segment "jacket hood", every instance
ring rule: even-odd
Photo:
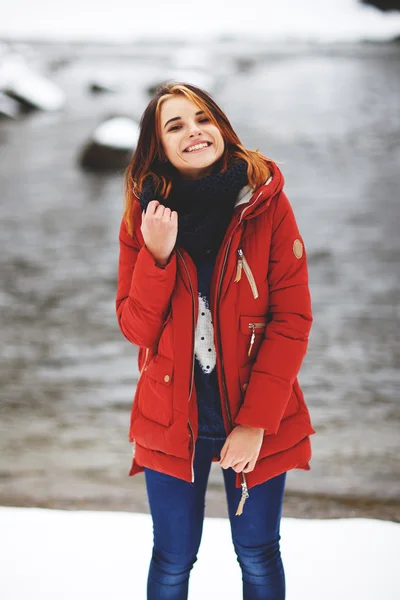
[[[267,209],[273,197],[282,191],[284,184],[284,178],[282,173],[276,163],[269,161],[268,164],[272,172],[271,176],[268,179],[262,186],[255,190],[249,186],[245,186],[240,192],[235,205],[235,209],[240,219],[246,220],[254,217],[260,214]]]

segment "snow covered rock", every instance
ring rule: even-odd
[[[100,79],[96,79],[89,84],[89,91],[94,94],[107,93],[115,93],[116,91],[114,88],[105,81],[103,81]]]
[[[32,70],[21,55],[14,53],[3,54],[0,60],[0,91],[2,91],[19,102],[27,109],[34,109],[50,111],[59,110],[65,103],[65,94],[59,87],[46,77]]]
[[[19,105],[17,101],[12,98],[1,92],[0,93],[0,118],[16,118],[19,113]]]
[[[91,139],[84,147],[79,160],[80,164],[83,168],[91,171],[112,172],[125,168],[129,161],[136,146],[139,135],[139,126],[132,118],[119,116],[110,118],[106,120],[97,127],[93,133]]]
[[[383,11],[400,10],[400,1],[398,0],[362,0],[362,3],[371,5],[376,7]]]

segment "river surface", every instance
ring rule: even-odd
[[[170,47],[147,45],[142,48],[52,45],[36,47],[37,54],[51,69],[51,77],[67,94],[67,107],[56,113],[30,113],[18,121],[0,121],[1,200],[0,205],[1,349],[0,504],[147,510],[142,474],[128,478],[132,450],[127,438],[130,409],[137,377],[136,348],[128,343],[118,329],[114,310],[118,256],[118,230],[122,212],[122,173],[96,175],[81,171],[77,156],[94,129],[108,115],[123,114],[139,119],[148,99],[145,87],[161,76],[168,63]],[[400,161],[400,46],[361,44],[290,48],[258,47],[256,56],[245,42],[234,50],[243,60],[237,65],[228,50],[210,46],[210,65],[219,65],[211,89],[247,147],[256,148],[277,161],[286,179],[285,189],[293,207],[308,253],[314,320],[308,352],[299,377],[317,434],[312,436],[313,456],[310,471],[291,470],[287,479],[287,494],[302,503],[312,497],[385,503],[400,503],[399,307],[400,303],[399,169]],[[210,482],[210,503],[224,504],[223,480],[218,465],[213,465]],[[90,95],[88,85],[97,75],[108,78],[117,90],[114,94]]]

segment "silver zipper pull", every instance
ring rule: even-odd
[[[241,278],[242,271],[243,265],[243,260],[242,256],[243,254],[241,249],[238,249],[237,251],[239,256],[237,264],[236,276],[234,282],[239,282]]]
[[[242,493],[240,501],[236,512],[236,516],[240,515],[242,514],[244,505],[246,500],[249,496],[247,486],[245,482],[241,483],[242,489]]]
[[[252,323],[248,326],[252,328],[252,332],[251,336],[249,349],[248,352],[248,356],[250,356],[255,339],[255,325]]]

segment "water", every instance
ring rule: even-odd
[[[68,93],[68,107],[56,114],[30,114],[19,122],[0,122],[1,200],[0,206],[1,346],[0,504],[147,509],[142,475],[127,478],[132,452],[127,438],[130,408],[137,376],[136,351],[118,331],[114,308],[118,255],[118,231],[122,210],[122,173],[101,176],[81,172],[77,164],[78,152],[95,126],[107,115],[123,113],[138,119],[147,101],[145,86],[158,76],[168,62],[169,47],[125,48],[42,46],[39,54],[53,64],[52,78]],[[398,204],[400,48],[393,45],[335,45],[316,48],[258,48],[258,60],[246,71],[237,71],[218,46],[209,47],[212,65],[218,63],[221,74],[215,84],[215,97],[224,108],[246,146],[259,149],[279,162],[308,254],[314,320],[309,349],[299,377],[317,434],[312,436],[313,456],[310,472],[292,470],[287,477],[287,492],[299,498],[317,496],[379,503],[398,502],[400,490],[399,427],[399,265]],[[115,94],[92,96],[86,90],[94,73],[106,74],[120,90]],[[213,465],[210,483],[210,504],[224,504],[221,472]],[[240,51],[251,55],[252,47],[243,44]]]

